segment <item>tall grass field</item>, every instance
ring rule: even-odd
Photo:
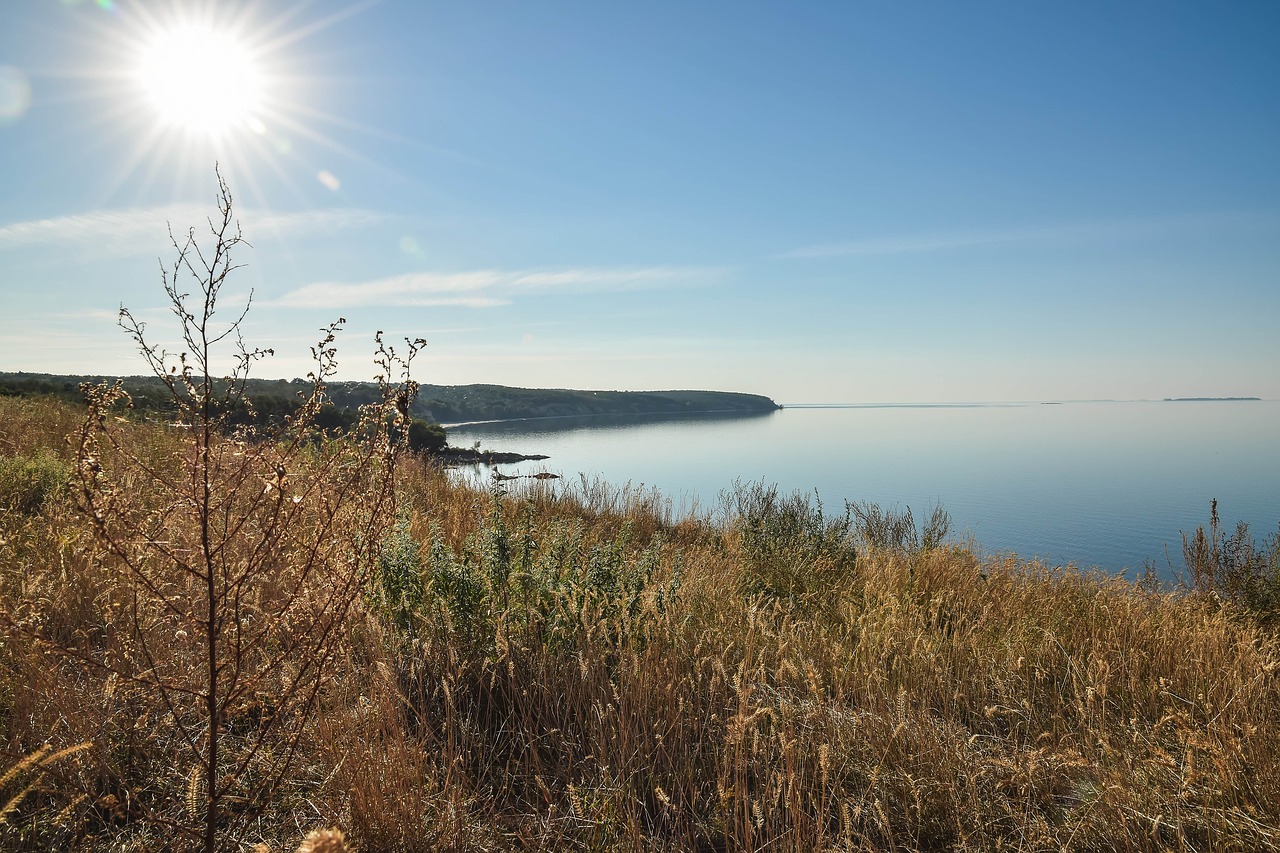
[[[708,851],[1001,850],[1280,850],[1280,647],[1267,610],[1277,551],[1253,545],[1242,575],[1236,546],[1214,523],[1188,539],[1189,581],[1177,590],[1006,558],[984,560],[948,537],[943,513],[921,523],[865,505],[835,512],[757,484],[737,484],[714,511],[676,519],[658,496],[601,484],[529,481],[483,489],[456,484],[426,457],[399,456],[375,516],[329,512],[353,483],[346,458],[313,443],[296,452],[213,436],[209,459],[250,459],[259,469],[209,464],[212,531],[238,518],[244,529],[226,530],[227,608],[242,624],[219,625],[227,666],[217,684],[253,674],[252,686],[202,717],[208,684],[198,679],[209,638],[157,603],[183,601],[194,579],[181,568],[201,539],[190,531],[189,480],[201,472],[189,431],[112,414],[94,428],[117,434],[122,451],[84,458],[85,409],[38,397],[0,400],[0,850],[195,850],[211,823],[216,849],[245,851],[630,850]],[[212,719],[222,746],[213,776],[203,763]],[[250,552],[239,544],[270,528],[278,545]],[[326,612],[342,591],[325,571],[352,585],[349,606]],[[110,505],[86,492],[111,481]],[[288,481],[266,461],[289,456]],[[208,814],[207,778],[222,786]]]

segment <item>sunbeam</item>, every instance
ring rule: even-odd
[[[352,3],[339,11],[314,19],[308,14],[312,3],[301,0],[267,15],[267,5],[125,1],[82,6],[74,11],[78,23],[62,35],[80,45],[74,61],[37,71],[44,78],[75,80],[77,92],[66,97],[77,102],[82,127],[75,131],[106,155],[97,192],[104,204],[126,192],[141,199],[167,189],[177,199],[206,184],[213,162],[221,162],[253,203],[266,207],[305,202],[322,171],[338,169],[328,157],[313,158],[312,145],[360,162],[372,160],[325,131],[325,125],[377,136],[377,131],[335,118],[324,100],[325,82],[334,75],[330,60],[323,69],[307,51],[306,42],[367,9],[372,2]]]

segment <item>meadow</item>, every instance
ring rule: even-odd
[[[203,458],[198,434],[31,396],[0,399],[0,849],[34,850],[233,850],[842,850],[1280,850],[1280,645],[1269,619],[1266,568],[1278,551],[1227,537],[1215,522],[1188,540],[1188,581],[1176,590],[1006,557],[979,559],[970,545],[949,540],[943,513],[922,522],[864,505],[833,512],[760,484],[737,484],[717,509],[680,519],[657,494],[593,483],[523,481],[485,489],[458,484],[423,455],[366,456],[378,442],[353,438],[258,442],[211,434]],[[1240,575],[1241,550],[1259,571]]]

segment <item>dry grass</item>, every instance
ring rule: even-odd
[[[340,826],[346,835],[313,833],[310,849],[413,850],[1280,850],[1280,649],[1275,636],[1207,596],[1145,591],[1121,580],[1005,559],[984,562],[962,547],[858,542],[855,530],[777,499],[754,526],[734,515],[679,520],[659,498],[590,484],[534,483],[530,491],[501,496],[460,487],[413,459],[399,471],[400,515],[383,545],[380,571],[349,616],[288,784],[227,828],[244,849],[294,851],[311,830]],[[36,504],[0,510],[0,734],[0,849],[180,849],[189,837],[188,768],[173,766],[179,740],[156,697],[138,685],[27,640],[31,632],[92,656],[109,657],[131,631],[160,629],[131,619],[127,579],[98,547],[67,493],[53,485]],[[79,414],[54,403],[0,399],[0,458],[69,463],[62,436],[74,429]],[[181,465],[174,440],[160,428],[124,425],[136,432],[131,447],[163,466]],[[129,489],[139,508],[157,499],[156,486],[140,480]]]

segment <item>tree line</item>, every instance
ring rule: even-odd
[[[285,380],[249,379],[244,382],[243,393],[229,398],[221,422],[226,430],[252,433],[265,433],[278,429],[296,416],[311,390],[311,383],[301,379]],[[345,434],[355,429],[360,421],[360,407],[377,403],[377,386],[372,383],[336,382],[326,386],[326,401],[312,416],[312,425],[328,434]],[[160,379],[153,376],[135,376],[116,379],[127,396],[113,405],[117,415],[128,413],[141,420],[183,421],[182,411]],[[99,376],[4,373],[0,375],[0,396],[50,396],[76,404],[85,404],[81,385],[97,385],[112,378]],[[447,445],[444,427],[423,417],[413,416],[408,420],[407,437],[409,448],[416,452],[437,452]]]

